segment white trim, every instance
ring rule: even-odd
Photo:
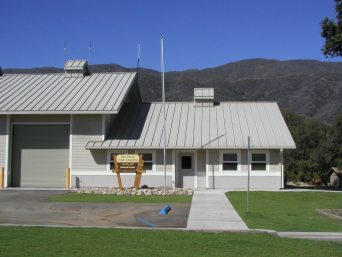
[[[116,177],[116,173],[112,173],[112,171],[110,170],[106,171],[73,171],[71,175],[73,176],[78,175],[100,175],[98,176],[105,175],[115,175]],[[143,176],[162,176],[164,175],[164,171],[156,171],[158,172],[143,173]],[[134,175],[135,177],[135,173],[120,173],[121,176],[125,176]],[[167,175],[170,176],[173,174],[169,171],[167,171]]]
[[[248,150],[248,148],[244,147],[226,146],[228,147],[211,147],[213,148],[206,147],[202,148],[202,147],[187,146],[184,146],[180,147],[168,147],[167,150],[176,150],[180,151],[193,150],[225,150],[228,148],[234,150],[232,149],[241,150]],[[266,147],[253,147],[254,150],[259,150],[263,151],[264,150],[272,150],[281,148],[284,149],[296,149],[295,147],[287,146],[272,146]],[[119,146],[86,146],[85,149],[90,150],[94,149],[105,150],[114,149],[118,149]],[[141,146],[137,147],[127,146],[120,146],[120,149],[127,149],[131,150],[140,149],[146,150],[147,149],[151,149],[151,146]],[[163,146],[157,146],[152,148],[152,149],[157,150],[163,150]],[[102,141],[95,141],[93,142],[98,142],[102,143]]]
[[[105,114],[102,114],[102,140],[105,140],[105,126],[106,122],[105,118]]]
[[[70,150],[70,146],[72,146],[72,138],[70,138],[70,137],[72,134],[70,132],[72,126],[72,122],[70,121],[68,122],[14,122],[10,123],[10,131],[11,135],[13,135],[13,128],[14,126],[27,125],[69,125],[69,156],[70,180],[69,180],[70,182],[69,187],[71,187],[71,169],[72,171],[70,164],[71,164],[70,159],[71,161],[70,155],[72,151],[72,147]],[[11,136],[11,140],[9,140],[9,144],[12,149],[13,137],[13,136]],[[12,154],[10,154],[9,162],[10,163],[12,163]],[[6,182],[8,182],[7,179],[6,177]],[[8,116],[10,116],[9,114]],[[71,115],[70,116],[71,118]]]
[[[107,163],[106,168],[107,166],[107,172],[110,171],[111,173],[110,166],[110,159],[111,161],[110,154],[113,153],[119,153],[128,154],[128,151],[126,150],[107,150]],[[123,174],[122,172],[121,174]]]
[[[278,172],[271,172],[262,171],[258,172],[251,172],[250,175],[252,177],[279,177],[281,176],[281,172],[277,171]],[[248,176],[248,172],[224,172],[220,173],[215,173],[215,177],[246,177]],[[213,174],[209,175],[212,176],[212,175]]]
[[[206,188],[209,188],[209,150],[206,150]]]
[[[198,173],[197,168],[197,150],[193,151],[195,152],[194,157],[195,161],[194,159],[194,165],[195,163],[194,167],[195,171],[194,169],[195,173],[194,171],[195,175],[195,186],[196,190],[198,188],[197,183],[198,178],[197,171]]]
[[[72,111],[0,111],[0,115],[24,115],[28,114],[30,115],[34,114],[48,115],[67,114],[67,115],[74,114],[82,114],[80,115],[87,114],[118,114],[121,107],[120,105],[119,108],[115,110],[103,111],[105,110],[93,111],[82,111],[78,110]]]
[[[71,113],[70,118],[69,139],[69,167],[70,171],[69,184],[69,188],[71,188],[72,180],[71,182],[72,167],[73,146],[73,116]]]
[[[12,125],[70,125],[70,122],[13,122]]]
[[[193,153],[194,155],[194,184],[194,188],[197,188],[197,150],[180,150],[176,152],[177,156],[177,172],[177,186],[179,181],[178,181],[180,165],[179,158],[179,154],[186,153]]]
[[[260,172],[270,172],[270,151],[268,150],[251,150],[251,174],[255,172],[259,173]],[[266,154],[266,171],[258,171],[252,170],[252,163],[253,163],[252,159],[253,153],[262,153]]]
[[[220,150],[219,153],[219,172],[223,172],[225,173],[229,172],[230,173],[237,172],[241,172],[241,150]],[[230,153],[237,154],[237,160],[238,166],[237,164],[237,169],[238,170],[234,171],[223,170],[223,154],[225,154],[226,153]]]
[[[9,173],[10,171],[9,167],[10,159],[10,128],[11,130],[10,123],[10,115],[6,115],[6,138],[5,159],[4,176],[4,187],[9,187],[8,178]]]
[[[146,170],[146,174],[148,172],[154,172],[158,171],[156,169],[156,150],[135,150],[135,154],[144,153],[152,153],[152,170]]]
[[[279,156],[280,154],[280,164],[281,180],[281,187],[283,190],[284,186],[284,172],[283,157],[283,149],[280,149]]]
[[[175,175],[176,171],[175,154],[175,150],[172,150],[172,180],[176,186],[176,180],[175,182],[176,174]]]

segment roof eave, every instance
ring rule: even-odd
[[[63,114],[118,114],[118,110],[100,111],[94,111],[96,110],[90,111],[89,110],[83,111],[78,110],[74,110],[72,111],[0,111],[0,115],[21,115],[25,114],[25,115],[29,114],[33,115],[42,114],[48,114],[52,115]]]
[[[122,149],[152,149],[150,150],[158,149],[162,150],[164,148],[162,147],[147,147],[139,146],[141,147],[136,147],[128,146],[130,147],[124,146],[117,147],[107,146],[85,146],[86,151],[87,150],[112,150],[117,149],[115,150]],[[232,150],[230,149],[239,150],[246,150],[249,148],[247,147],[199,147],[195,146],[193,147],[167,147],[168,150],[183,150],[187,149],[200,150]],[[274,150],[281,149],[292,150],[297,148],[294,146],[280,146],[274,147],[251,147],[251,150],[267,150],[276,149]]]

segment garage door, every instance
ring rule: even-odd
[[[65,187],[66,181],[66,169],[69,165],[69,125],[13,125],[12,142],[12,157],[11,180],[11,187]]]

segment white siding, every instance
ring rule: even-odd
[[[14,122],[69,122],[70,120],[70,115],[11,115],[11,120],[12,124]]]
[[[85,149],[85,146],[88,141],[96,141],[101,140],[102,136],[102,115],[73,115],[72,142],[72,171],[106,171],[107,167],[107,157],[106,150],[92,150],[90,151]]]
[[[162,150],[156,150],[156,171],[164,171],[164,151]],[[172,170],[172,150],[167,150],[166,153],[166,170],[167,172],[171,172]]]
[[[3,167],[5,167],[6,149],[6,115],[0,115],[0,168]]]
[[[106,114],[105,117],[105,135],[106,137],[109,131],[113,125],[117,116],[117,114]]]
[[[279,149],[275,150],[266,150],[264,151],[269,153],[269,162],[268,164],[270,168],[269,167],[269,172],[279,172],[280,170],[280,164]],[[214,172],[219,172],[220,170],[219,154],[219,150],[210,150],[209,153],[209,170],[211,173],[214,169]],[[247,173],[248,171],[248,150],[241,150],[241,172],[243,173]]]

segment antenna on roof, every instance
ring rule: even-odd
[[[89,64],[90,66],[90,62],[91,58],[90,60],[91,56],[91,42],[90,40],[89,53]]]
[[[66,62],[66,57],[67,53],[66,40],[65,43],[64,48],[65,54],[65,58],[64,65]]]
[[[140,53],[140,45],[139,43],[138,49],[138,53],[137,66],[137,74],[139,70]]]

